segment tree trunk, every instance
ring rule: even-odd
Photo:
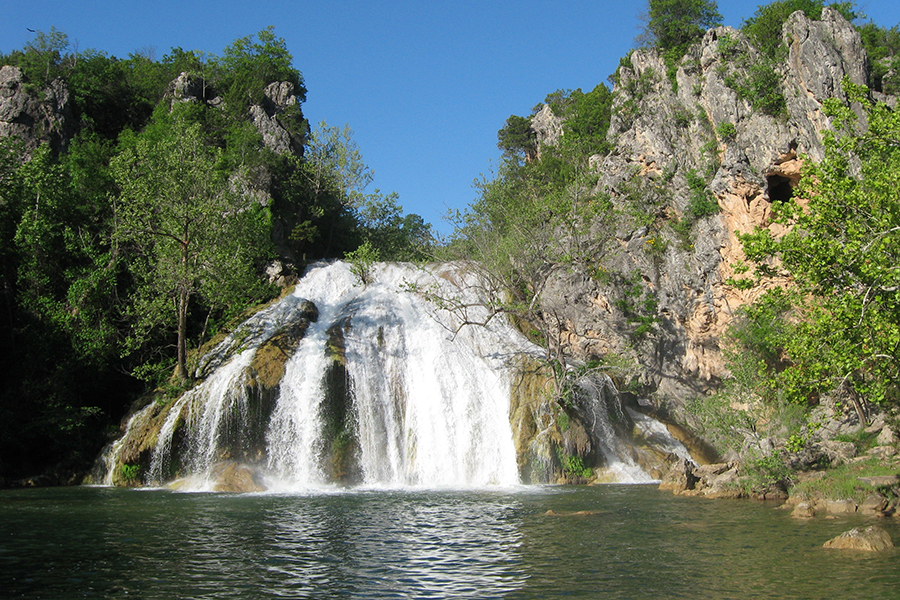
[[[186,366],[186,329],[188,298],[187,292],[183,290],[179,293],[178,306],[177,361],[176,374],[180,382],[185,385],[188,381],[188,374]]]

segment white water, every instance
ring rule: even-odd
[[[606,462],[603,478],[614,481],[629,483],[647,483],[655,481],[632,459],[629,446],[615,431],[613,419],[623,420],[625,417],[613,382],[604,374],[585,378],[579,382],[579,393],[590,399],[587,403],[590,408],[590,420],[594,435],[600,444],[600,451]]]
[[[313,264],[292,294],[251,318],[202,359],[197,373],[207,378],[173,404],[159,432],[151,460],[149,482],[163,483],[167,478],[175,428],[183,420],[188,436],[179,448],[182,464],[196,489],[211,489],[214,465],[223,458],[222,443],[228,434],[248,427],[247,372],[257,348],[285,325],[301,317],[305,300],[313,301],[319,312],[287,363],[266,433],[265,480],[271,490],[313,489],[330,484],[323,468],[326,442],[323,438],[325,390],[323,379],[330,361],[327,348],[334,327],[341,327],[350,399],[349,409],[358,447],[358,467],[364,487],[473,487],[518,485],[518,471],[509,414],[511,369],[521,353],[542,354],[503,318],[490,319],[486,326],[460,326],[461,318],[472,323],[489,320],[475,280],[460,264],[420,268],[399,264],[376,264],[371,284],[362,287],[344,262]],[[594,433],[600,438],[608,472],[618,481],[639,482],[651,480],[632,460],[610,424],[609,412],[621,409],[602,388],[611,382],[585,382],[584,394],[597,396],[592,403]],[[471,307],[448,312],[426,300],[424,290]]]
[[[450,267],[436,271],[395,264],[376,265],[372,284],[359,286],[345,263],[313,266],[293,294],[313,301],[320,310],[319,322],[310,327],[300,347],[287,366],[279,400],[268,432],[269,470],[284,486],[323,484],[323,475],[318,467],[322,450],[320,404],[323,398],[322,376],[327,359],[325,348],[329,328],[338,322],[349,324],[344,329],[345,358],[359,445],[363,484],[381,486],[458,486],[513,485],[517,483],[516,459],[508,417],[509,395],[506,362],[520,348],[509,343],[508,326],[498,321],[487,328],[468,328],[454,336],[454,315],[436,309],[419,295],[406,291],[412,284],[424,288],[438,285],[445,292],[458,293],[440,274],[452,272]],[[482,356],[480,349],[494,347],[494,355]]]

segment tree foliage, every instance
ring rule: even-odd
[[[206,143],[199,124],[189,122],[177,111],[163,116],[121,152],[111,164],[120,192],[117,210],[117,239],[130,247],[136,258],[130,267],[138,286],[131,314],[134,324],[130,338],[133,347],[143,344],[153,329],[160,326],[174,327],[177,332],[177,376],[183,383],[189,379],[187,368],[187,326],[191,300],[198,295],[207,306],[214,308],[240,307],[259,294],[259,281],[255,274],[256,262],[266,257],[271,236],[268,217],[262,208],[235,193],[222,163],[222,151]]]
[[[536,132],[531,128],[531,118],[511,115],[507,120],[503,128],[498,131],[498,148],[503,152],[503,156],[508,158],[519,156],[530,160],[536,155],[537,145]]]
[[[707,29],[720,25],[722,17],[718,11],[716,2],[708,0],[649,0],[647,14],[646,32],[652,44],[664,52],[672,51],[681,57],[689,46],[703,36]]]
[[[253,36],[248,36],[238,39],[226,48],[218,62],[218,66],[221,71],[220,80],[225,93],[225,100],[241,110],[252,104],[259,104],[264,100],[263,91],[270,82],[288,82],[294,85],[294,92],[300,102],[305,101],[306,90],[301,73],[292,66],[293,59],[283,40],[275,35],[272,25]]]
[[[649,0],[647,13],[644,17],[647,25],[637,40],[651,45],[659,50],[666,65],[667,75],[673,86],[677,85],[675,76],[679,63],[691,45],[698,41],[705,33],[707,29],[720,25],[722,18],[718,11],[716,2],[708,0]]]
[[[843,82],[850,99],[865,106],[868,128],[862,133],[852,110],[835,100],[826,100],[825,110],[840,128],[826,137],[826,159],[807,168],[798,194],[780,208],[778,219],[792,229],[778,240],[765,230],[741,237],[747,256],[757,264],[757,272],[766,277],[783,270],[795,285],[787,291],[773,292],[750,309],[750,318],[771,323],[748,347],[763,348],[755,353],[764,358],[761,368],[768,388],[800,402],[837,388],[875,403],[897,398],[900,375],[900,243],[900,115],[885,105],[869,103],[866,88]],[[777,268],[770,262],[774,257],[781,261]]]
[[[897,94],[900,90],[900,27],[896,26],[889,28],[881,27],[874,23],[870,22],[858,27],[858,29],[869,57],[873,89],[890,94]]]

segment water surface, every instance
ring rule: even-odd
[[[795,521],[784,511],[751,501],[716,501],[675,497],[649,486],[534,487],[493,491],[415,491],[355,490],[283,495],[234,495],[106,488],[37,489],[0,492],[0,596],[12,598],[553,598],[898,598],[900,586],[897,550],[877,555],[822,549],[823,541],[865,521],[858,519]],[[880,522],[900,544],[900,529],[894,521]]]

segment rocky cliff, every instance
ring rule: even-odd
[[[22,141],[25,157],[30,156],[31,152],[43,143],[49,143],[54,150],[64,149],[73,135],[73,120],[68,88],[61,79],[53,80],[44,90],[30,90],[25,82],[22,71],[17,67],[7,65],[0,68],[0,137],[17,137]]]
[[[857,84],[867,84],[867,56],[857,32],[838,12],[825,8],[820,21],[812,21],[799,12],[788,18],[782,33],[789,49],[786,61],[775,66],[770,88],[756,91],[784,99],[778,110],[762,110],[737,90],[754,76],[753,66],[761,62],[759,54],[741,32],[729,27],[713,28],[681,61],[672,81],[661,56],[653,49],[636,49],[618,70],[609,140],[614,150],[608,155],[590,158],[600,177],[596,192],[608,194],[617,210],[616,231],[596,231],[597,235],[614,235],[617,248],[601,265],[601,276],[572,270],[559,272],[545,297],[544,309],[564,318],[557,334],[582,358],[613,353],[637,363],[625,382],[651,397],[657,405],[681,406],[688,397],[712,388],[727,373],[721,350],[721,336],[738,309],[763,293],[761,288],[741,289],[727,284],[744,257],[735,232],[750,232],[756,227],[769,227],[777,234],[778,225],[771,223],[772,204],[790,198],[804,160],[819,160],[823,155],[823,133],[830,127],[821,105],[826,98],[844,98],[840,82],[845,76]],[[692,218],[690,204],[700,181],[719,207],[717,213]],[[551,139],[554,129],[544,110],[540,114],[541,139]],[[653,327],[637,336],[635,314]]]

